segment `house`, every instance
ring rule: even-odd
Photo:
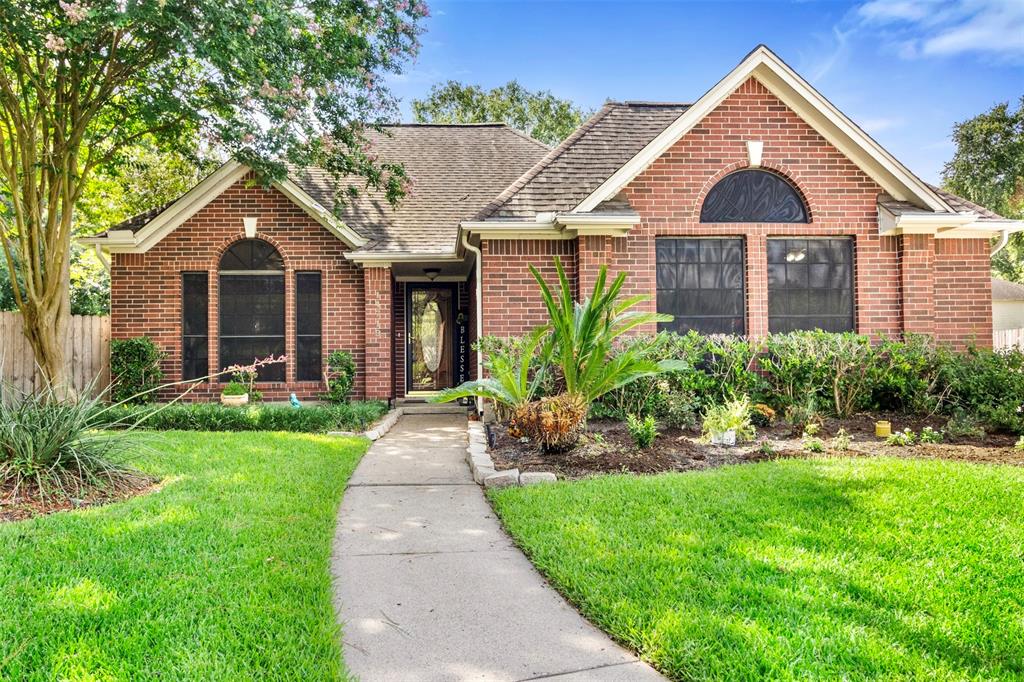
[[[763,45],[693,103],[609,102],[558,147],[550,149],[502,125],[396,125],[374,139],[380,157],[403,163],[416,185],[396,209],[372,192],[337,208],[329,177],[315,169],[295,171],[287,180],[260,188],[247,167],[229,162],[180,199],[84,241],[111,257],[112,333],[115,337],[150,336],[167,352],[166,376],[185,380],[237,362],[284,352],[288,361],[261,370],[262,389],[268,398],[316,396],[329,350],[352,350],[358,366],[356,396],[391,399],[438,390],[475,375],[478,358],[469,345],[478,335],[519,336],[545,318],[528,265],[553,278],[553,256],[560,256],[578,293],[590,291],[601,264],[629,273],[625,293],[651,295],[645,308],[675,315],[665,329],[759,335],[796,329],[856,330],[868,334],[928,333],[953,344],[992,343],[990,245],[1024,226],[926,184],[895,159]],[[200,397],[216,394],[217,384],[199,389]]]
[[[992,277],[993,330],[997,332],[1007,330],[1019,330],[1024,329],[1024,285]]]

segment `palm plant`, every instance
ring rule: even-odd
[[[554,260],[558,277],[558,289],[554,292],[535,267],[529,268],[538,283],[549,318],[548,324],[535,330],[528,339],[523,357],[515,364],[501,354],[492,357],[485,366],[491,374],[490,378],[465,383],[438,395],[437,401],[448,401],[467,396],[477,396],[491,399],[511,409],[510,429],[527,435],[547,449],[563,449],[575,443],[585,424],[589,405],[598,398],[637,379],[685,369],[685,363],[675,360],[651,360],[652,344],[636,343],[614,353],[615,340],[639,326],[672,320],[671,316],[631,309],[648,297],[640,295],[618,300],[627,275],[620,273],[608,286],[606,265],[601,267],[591,296],[581,302],[575,301],[560,258]],[[535,401],[537,389],[546,371],[557,371],[562,393]],[[539,349],[541,368],[531,377],[529,373],[530,361]]]

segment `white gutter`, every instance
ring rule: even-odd
[[[481,338],[483,330],[482,301],[482,251],[469,242],[469,235],[468,231],[463,231],[461,240],[464,247],[475,255],[475,277],[476,281],[475,302],[477,341]],[[482,360],[482,353],[477,342],[477,379],[482,378],[483,371]],[[476,405],[478,413],[482,413],[482,398],[476,397]]]
[[[1008,244],[1010,234],[1009,230],[1003,229],[1000,234],[999,240],[995,246],[992,249],[990,253],[990,257],[994,257],[998,253]]]
[[[94,246],[95,254],[101,265],[108,275],[111,273],[111,267],[110,263],[107,259],[103,254],[101,244],[97,243]]]

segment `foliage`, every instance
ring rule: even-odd
[[[851,435],[845,430],[847,429],[841,427],[836,433],[831,442],[831,448],[837,451],[844,452],[849,450],[851,445]]]
[[[1014,449],[1020,451],[1024,450],[1024,436],[1021,436],[1017,441],[1014,446]]]
[[[775,457],[778,453],[770,441],[764,440],[759,444],[757,448],[757,452],[766,457],[771,458]]]
[[[354,402],[339,405],[307,406],[298,409],[284,405],[253,405],[238,407],[228,407],[212,403],[180,403],[142,407],[125,406],[110,408],[98,419],[116,429],[119,425],[137,424],[137,428],[159,431],[172,430],[201,431],[280,431],[318,433],[340,430],[363,430],[387,412],[387,404],[381,401]]]
[[[751,404],[748,396],[744,396],[727,401],[722,404],[709,407],[704,413],[702,423],[704,437],[716,436],[731,431],[735,431],[737,442],[752,441],[756,435],[756,430],[751,420]]]
[[[658,435],[657,424],[655,418],[651,415],[641,418],[631,414],[627,416],[627,428],[630,435],[637,447],[644,449],[649,448],[654,442]]]
[[[1020,627],[1021,548],[1024,544],[1024,471],[1020,467],[892,458],[788,458],[774,461],[665,476],[604,476],[561,486],[510,488],[490,495],[503,524],[543,574],[591,620],[674,680],[1009,679],[1019,677],[1024,635]],[[917,616],[908,624],[908,606]]]
[[[556,145],[576,130],[591,113],[578,107],[569,100],[559,99],[548,91],[529,91],[515,80],[486,91],[478,85],[467,85],[449,79],[446,83],[433,85],[426,98],[412,100],[412,110],[415,121],[425,123],[475,123],[502,122],[548,145]]]
[[[900,340],[882,338],[873,347],[873,354],[868,360],[872,366],[870,398],[864,406],[880,410],[895,410],[918,413],[934,411],[942,406],[945,397],[938,389],[943,365],[952,360],[949,349],[937,343],[930,336],[918,334],[907,334]]]
[[[790,405],[785,408],[784,417],[786,423],[790,425],[794,434],[806,432],[810,429],[814,430],[819,429],[824,420],[817,408],[817,400],[813,394],[808,394],[802,402]]]
[[[913,445],[916,441],[916,435],[911,429],[906,428],[902,431],[896,431],[892,433],[887,437],[886,442],[887,445],[900,447]]]
[[[936,430],[929,426],[924,426],[921,430],[918,437],[919,442],[923,444],[930,444],[941,443],[944,439],[944,433],[940,430]]]
[[[956,410],[946,423],[944,430],[945,433],[954,438],[971,438],[980,439],[985,437],[986,431],[977,418],[968,414],[961,410]]]
[[[129,401],[137,403],[152,402],[155,396],[155,390],[163,379],[163,373],[160,367],[160,361],[165,357],[151,338],[143,336],[126,339],[114,339],[110,341],[110,360],[112,380],[111,391],[111,399],[115,402]]]
[[[956,354],[943,363],[940,371],[939,388],[945,395],[950,411],[962,411],[978,417],[983,422],[998,430],[1020,433],[1024,431],[1024,423],[1019,410],[1024,403],[1024,353],[1017,349],[1006,351],[995,351],[988,349],[970,348],[966,352]]]
[[[442,391],[434,398],[433,402],[448,402],[467,397],[480,397],[494,401],[503,419],[537,397],[547,371],[546,364],[543,359],[545,352],[541,349],[548,332],[547,327],[536,327],[522,344],[510,344],[498,345],[485,357],[484,367],[489,376],[479,380],[465,382],[459,386]],[[537,362],[538,354],[542,359]]]
[[[751,415],[752,423],[758,427],[770,428],[775,424],[777,417],[776,411],[769,406],[763,403],[758,403],[752,406]]]
[[[999,103],[987,111],[954,126],[953,137],[956,148],[953,159],[943,169],[943,184],[950,191],[1011,219],[1024,219],[1024,96],[1013,111],[1008,102]],[[1011,281],[1024,282],[1024,242],[1018,233],[1011,237],[1010,244],[993,258],[993,270],[1000,276]]]
[[[287,434],[228,434],[170,433],[144,435],[132,461],[146,476],[161,480],[160,491],[81,512],[64,512],[23,522],[0,524],[0,599],[6,615],[0,621],[0,677],[11,680],[101,679],[106,680],[346,680],[340,638],[332,603],[332,580],[328,569],[339,503],[347,481],[368,445],[364,439]]]
[[[253,365],[246,366],[238,365],[234,365],[226,368],[225,372],[231,375],[231,380],[225,388],[225,390],[231,388],[232,384],[239,385],[244,389],[240,392],[230,393],[221,392],[225,395],[239,395],[248,394],[250,402],[261,402],[263,393],[255,388],[255,384],[258,378],[258,368]]]
[[[199,0],[187,3],[59,0],[1,0],[0,11],[0,113],[5,123],[0,142],[0,245],[37,362],[48,381],[62,384],[65,372],[62,339],[69,313],[67,278],[75,208],[96,171],[121,166],[133,148],[146,139],[158,150],[193,151],[195,140],[252,166],[263,181],[283,178],[288,167],[322,166],[338,183],[338,198],[355,189],[354,177],[396,202],[409,183],[402,167],[380,162],[368,141],[367,130],[394,116],[396,103],[383,86],[385,76],[399,71],[418,49],[419,24],[428,10],[420,0],[373,3],[311,3],[300,6],[280,0],[265,0],[257,5]]]
[[[22,498],[83,498],[96,491],[113,492],[130,487],[139,481],[137,474],[123,465],[134,444],[126,438],[111,438],[99,429],[102,425],[95,415],[101,407],[100,398],[83,397],[76,401],[61,401],[52,389],[23,394],[10,387],[4,387],[4,399],[0,401],[0,488],[7,497],[16,501]]]
[[[237,381],[231,381],[225,385],[221,392],[221,395],[231,397],[235,396],[248,395],[248,390],[247,385]]]
[[[803,450],[813,453],[823,453],[825,450],[825,442],[819,437],[805,432],[801,439],[801,446]]]
[[[343,350],[336,350],[328,353],[327,365],[328,369],[327,378],[328,391],[320,397],[334,404],[348,403],[354,385],[356,370],[356,366],[351,353]]]
[[[526,437],[546,451],[556,452],[565,450],[575,445],[585,425],[587,409],[577,394],[561,393],[554,396],[543,397],[538,400],[523,403],[515,407],[509,419],[509,433],[514,437]]]

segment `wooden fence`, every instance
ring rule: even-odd
[[[1017,329],[994,330],[993,335],[993,347],[996,349],[1007,349],[1017,347],[1024,349],[1024,328],[1015,328]]]
[[[110,318],[106,316],[75,316],[71,317],[65,343],[65,350],[70,382],[76,391],[82,392],[92,384],[98,392],[104,390],[109,383],[109,362]],[[23,333],[21,314],[16,312],[0,312],[0,382],[19,391],[30,392],[43,387],[42,377],[36,366],[32,349]]]

